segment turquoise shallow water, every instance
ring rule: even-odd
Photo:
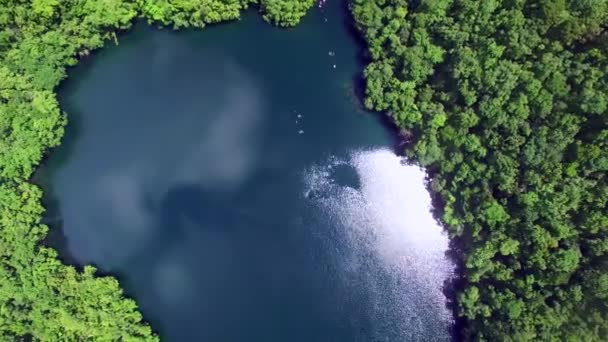
[[[395,138],[376,116],[362,110],[354,93],[361,67],[357,45],[348,30],[348,19],[339,3],[328,3],[323,10],[315,8],[299,27],[285,31],[264,23],[257,14],[248,11],[241,22],[212,26],[199,31],[160,30],[141,23],[121,37],[118,47],[112,44],[72,70],[61,90],[61,104],[71,120],[62,146],[55,150],[41,173],[46,178],[48,221],[53,229],[50,239],[68,262],[79,264],[94,263],[104,272],[118,276],[127,294],[137,300],[145,317],[166,341],[365,341],[446,340],[448,325],[440,290],[442,278],[420,278],[419,272],[403,272],[403,264],[421,262],[434,270],[443,260],[406,258],[414,248],[406,246],[415,234],[401,243],[401,234],[380,229],[392,224],[367,212],[374,212],[375,194],[389,194],[392,185],[383,190],[372,179],[392,179],[402,166],[390,151]],[[430,218],[425,206],[410,215]],[[388,215],[399,216],[402,209],[396,206]],[[421,285],[430,281],[433,290]]]

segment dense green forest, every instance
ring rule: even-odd
[[[443,221],[454,239],[456,251],[462,259],[463,277],[458,296],[458,312],[464,319],[463,338],[496,341],[558,340],[579,341],[608,340],[608,106],[608,2],[604,0],[418,0],[354,0],[352,8],[355,19],[369,45],[370,64],[364,72],[367,83],[366,105],[371,109],[388,112],[411,144],[406,153],[427,167],[432,176],[432,188],[441,204]]]
[[[507,340],[608,340],[608,189],[606,178],[608,167],[608,2],[604,0],[483,0],[351,0],[355,22],[369,46],[369,64],[365,70],[367,107],[391,114],[409,145],[405,153],[428,168],[443,221],[454,239],[457,256],[462,260],[462,282],[458,282],[458,313],[463,319],[464,339]],[[269,22],[282,26],[294,26],[313,4],[314,0],[0,0],[0,340],[32,339],[50,341],[77,340],[158,340],[139,314],[135,302],[124,297],[116,279],[96,276],[95,268],[87,267],[81,272],[58,261],[56,252],[41,245],[48,228],[42,224],[41,190],[29,181],[35,168],[50,148],[59,145],[67,115],[61,112],[54,89],[66,76],[66,70],[109,40],[119,41],[115,32],[127,29],[137,17],[169,27],[202,27],[206,24],[238,18],[242,9],[255,4]]]

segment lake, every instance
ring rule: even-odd
[[[395,155],[396,138],[379,117],[360,108],[361,48],[351,33],[345,8],[338,2],[328,2],[323,9],[315,7],[296,29],[278,29],[266,23],[253,11],[245,12],[242,21],[177,32],[140,23],[119,38],[119,46],[112,43],[72,69],[60,90],[60,102],[70,121],[62,145],[53,151],[39,175],[46,192],[46,221],[52,229],[48,240],[66,262],[77,265],[94,264],[105,274],[117,276],[128,296],[137,300],[143,315],[165,341],[447,341],[451,319],[442,287],[453,268],[444,255],[449,241],[430,213],[430,197],[425,188],[424,171]]]

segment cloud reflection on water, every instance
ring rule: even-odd
[[[100,150],[97,142],[86,138],[79,142],[80,152],[96,151],[96,155],[85,155],[86,163],[69,163],[65,169],[60,170],[57,191],[62,199],[62,210],[65,214],[70,244],[74,253],[79,260],[101,262],[101,266],[111,269],[122,264],[129,258],[145,250],[147,241],[154,239],[158,226],[158,207],[170,190],[183,185],[194,185],[213,191],[231,191],[236,189],[253,174],[254,161],[259,154],[259,135],[264,133],[261,124],[264,117],[264,106],[261,100],[260,88],[252,81],[252,77],[235,64],[226,59],[224,67],[216,70],[217,75],[207,75],[214,84],[200,87],[210,91],[191,98],[191,103],[166,104],[163,99],[156,99],[157,103],[145,103],[144,107],[157,105],[166,109],[164,115],[151,115],[135,136],[125,133],[119,125],[107,132],[113,143],[101,146],[106,150]],[[88,172],[92,175],[85,180],[74,180],[62,175]],[[113,154],[112,166],[108,167],[110,161],[99,156]],[[101,231],[86,228],[99,226],[101,222],[105,228]],[[81,203],[82,191],[87,193],[85,203]],[[159,154],[163,156],[165,163],[158,164]],[[69,168],[84,168],[89,170],[77,171]],[[102,214],[97,208],[106,208]],[[113,150],[114,146],[121,146],[119,150]],[[116,159],[122,159],[122,163],[116,163]],[[104,118],[97,118],[93,124]]]

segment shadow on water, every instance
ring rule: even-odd
[[[70,252],[68,240],[63,228],[64,224],[59,201],[55,193],[51,180],[56,172],[68,161],[74,150],[82,131],[82,116],[77,111],[74,105],[70,107],[69,94],[81,84],[86,75],[90,73],[92,66],[91,61],[94,56],[87,56],[79,59],[78,72],[74,76],[73,67],[68,70],[68,79],[62,81],[55,89],[62,114],[66,116],[67,121],[60,145],[51,149],[45,153],[32,178],[31,182],[43,188],[42,205],[45,209],[41,222],[49,228],[48,233],[41,243],[45,246],[57,250],[59,260],[63,263],[74,266],[81,270],[83,265]],[[53,163],[47,162],[52,155]],[[97,54],[98,50],[91,53]]]
[[[52,149],[45,154],[32,178],[32,183],[38,185],[44,190],[41,202],[45,210],[41,222],[49,228],[47,234],[41,243],[44,246],[52,248],[57,251],[59,260],[65,264],[72,265],[81,270],[82,266],[70,251],[68,240],[63,228],[64,224],[59,201],[52,184],[51,180],[59,168],[66,163],[74,148],[77,142],[81,132],[81,117],[74,111],[66,110],[66,105],[67,101],[60,96],[59,101],[62,106],[62,111],[69,116],[60,145]],[[47,163],[52,152],[53,158],[53,163]]]
[[[463,247],[465,245],[464,238],[460,237],[456,237],[448,234],[450,236],[448,249],[445,254],[446,258],[454,265],[453,275],[445,280],[443,286],[443,293],[446,298],[446,306],[451,313],[454,321],[450,328],[450,336],[452,341],[463,341],[462,332],[466,326],[466,319],[458,315],[458,307],[457,296],[466,285],[466,280],[463,275],[465,274],[464,254]],[[435,221],[447,232],[449,231],[447,227],[442,220],[444,212],[445,202],[439,193],[434,191],[431,187],[431,181],[428,181],[426,185],[427,190],[431,196],[431,212]],[[433,178],[428,172],[426,177]]]
[[[427,170],[427,179],[426,188],[431,197],[431,213],[434,219],[437,223],[449,235],[449,244],[448,249],[445,253],[446,258],[451,262],[454,267],[452,276],[445,280],[443,286],[443,293],[446,298],[446,306],[451,313],[454,321],[450,328],[450,336],[452,341],[460,341],[464,339],[462,333],[466,327],[466,319],[459,316],[457,296],[464,288],[466,284],[466,280],[464,276],[466,270],[464,260],[464,251],[463,247],[467,244],[463,236],[457,237],[450,233],[448,228],[443,222],[442,218],[444,214],[445,202],[440,193],[433,190],[432,186],[433,176],[438,170]]]
[[[59,260],[63,263],[77,267],[77,269],[82,270],[82,266],[70,251],[69,248],[68,240],[63,228],[64,224],[60,209],[58,200],[53,193],[51,186],[46,186],[42,200],[42,204],[46,211],[45,212],[41,222],[49,228],[46,236],[41,243],[44,246],[52,248],[57,251]]]
[[[452,313],[454,321],[450,328],[451,341],[462,341],[464,338],[462,333],[467,326],[465,318],[458,315],[458,310],[457,295],[466,286],[466,281],[462,275],[463,275],[465,271],[463,255],[458,249],[460,243],[456,238],[450,239],[449,249],[446,253],[447,257],[455,264],[454,275],[452,278],[446,280],[443,285],[443,292],[447,299],[447,307]]]
[[[351,78],[353,98],[357,107],[369,115],[373,115],[390,134],[392,149],[397,155],[402,155],[407,143],[406,139],[400,133],[400,131],[390,114],[386,112],[370,111],[366,108],[365,103],[366,82],[363,73],[368,64],[372,61],[368,51],[368,46],[362,34],[357,27],[352,13],[350,10],[350,1],[345,0],[341,2],[341,10],[343,14],[342,24],[350,38],[357,47],[357,54],[358,72]]]

